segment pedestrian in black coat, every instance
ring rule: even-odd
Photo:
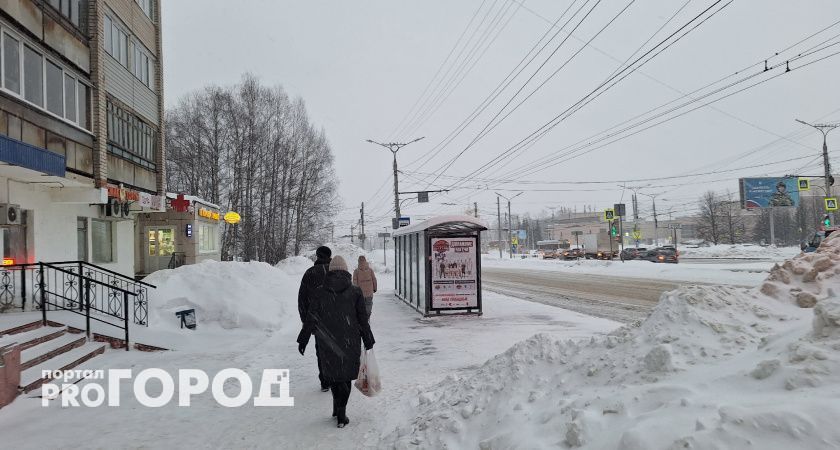
[[[312,299],[317,289],[322,286],[329,270],[329,266],[331,259],[331,250],[325,246],[321,246],[316,251],[316,260],[313,267],[308,268],[301,281],[298,296],[298,308],[302,324],[306,320]],[[322,392],[329,390],[329,384],[322,376],[322,369],[319,357],[318,361],[319,367],[319,379]],[[320,349],[316,341],[316,355],[320,353]]]
[[[368,320],[363,294],[360,288],[352,285],[352,277],[343,258],[337,255],[330,263],[330,270],[322,287],[318,288],[311,302],[307,318],[298,337],[299,350],[302,355],[313,332],[319,349],[318,359],[323,378],[329,383],[333,398],[333,416],[337,417],[337,423],[340,428],[349,423],[346,413],[346,407],[351,389],[351,382],[357,378],[360,366],[361,346],[363,341],[365,349],[371,349],[375,342]]]

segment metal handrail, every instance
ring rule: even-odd
[[[49,264],[59,265],[68,264],[81,264],[84,266],[95,268],[97,270],[105,272],[115,276],[120,277],[128,281],[132,282],[149,287],[156,288],[156,286],[140,280],[135,279],[103,267],[84,261],[63,261],[61,262],[50,262]],[[33,263],[33,265],[37,265],[39,263]]]

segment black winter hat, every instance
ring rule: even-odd
[[[331,256],[331,249],[325,246],[321,246],[316,249],[316,257],[319,259],[329,259]]]

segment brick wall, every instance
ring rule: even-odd
[[[20,346],[16,344],[8,347],[0,347],[0,408],[7,405],[13,401],[18,394],[18,387],[20,383],[21,370],[20,363]]]

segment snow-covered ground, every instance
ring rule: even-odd
[[[208,392],[194,397],[190,408],[177,407],[177,391],[173,403],[156,409],[143,407],[133,397],[130,384],[122,387],[121,407],[62,408],[55,402],[46,409],[33,394],[24,395],[0,411],[1,448],[171,448],[188,446],[199,448],[339,448],[379,447],[379,439],[408,418],[413,411],[405,399],[449,376],[480,366],[484,361],[536,333],[546,333],[558,339],[588,339],[594,335],[602,336],[618,327],[617,323],[547,306],[486,293],[484,297],[484,317],[446,317],[425,319],[392,296],[393,277],[380,271],[380,290],[375,299],[372,326],[377,342],[375,348],[385,388],[380,397],[368,398],[353,390],[348,409],[351,425],[340,431],[331,417],[331,395],[319,391],[314,346],[310,345],[305,356],[298,355],[295,340],[300,326],[295,299],[301,274],[312,262],[305,258],[293,258],[273,267],[260,263],[204,263],[156,273],[147,280],[159,286],[152,296],[151,328],[131,331],[138,341],[173,349],[167,352],[149,353],[111,350],[81,366],[93,369],[127,369],[163,368],[176,377],[178,369],[204,369],[210,376],[227,367],[241,368],[250,374],[257,389],[261,370],[268,368],[290,369],[294,407],[260,408],[251,405],[230,409],[217,405]],[[193,331],[179,329],[174,311],[184,306],[196,308],[199,327]],[[358,249],[335,249],[354,265]],[[232,381],[224,387],[232,396],[238,393],[238,384]],[[156,395],[162,389],[156,381],[149,384],[149,395]]]
[[[618,328],[618,324],[543,305],[485,292],[483,317],[423,318],[392,296],[393,277],[380,272],[380,292],[376,297],[372,322],[385,391],[372,399],[353,391],[348,408],[351,425],[339,430],[329,415],[332,398],[318,389],[314,348],[301,358],[294,342],[299,326],[295,304],[298,280],[310,261],[297,257],[273,267],[257,263],[209,263],[158,273],[153,280],[161,287],[153,298],[155,323],[140,338],[155,339],[173,351],[154,353],[109,351],[85,364],[82,368],[162,368],[174,374],[180,368],[199,368],[212,375],[226,367],[241,367],[257,381],[262,368],[289,368],[295,407],[261,408],[249,405],[231,409],[218,406],[207,393],[194,397],[191,408],[170,405],[154,409],[141,406],[124,386],[121,407],[80,408],[42,407],[40,399],[24,396],[0,411],[2,448],[175,448],[475,448],[710,449],[714,448],[815,449],[840,448],[840,276],[840,238],[834,238],[815,254],[801,255],[772,269],[760,287],[750,289],[736,286],[686,286],[665,295],[650,317],[639,326]],[[185,305],[197,308],[199,325],[196,331],[179,330],[172,310]],[[576,265],[551,261],[495,261],[485,257],[485,264],[522,264],[542,270],[549,265],[575,271]],[[598,270],[620,270],[621,263],[588,262]],[[679,267],[637,262],[659,271]],[[240,390],[233,382],[224,386],[231,396]],[[155,395],[161,387],[151,382],[148,393]]]
[[[544,260],[535,258],[521,259],[499,259],[496,253],[482,255],[482,267],[495,267],[526,268],[534,270],[559,271],[570,273],[601,275],[608,275],[616,277],[653,279],[686,282],[736,285],[749,287],[757,285],[764,280],[775,263],[773,260],[754,261],[750,260],[732,261],[694,261],[686,259],[677,264],[654,263],[640,260],[626,261],[615,260],[611,261],[597,260]]]
[[[627,327],[583,343],[565,342],[540,334],[516,345],[479,367],[444,381],[410,399],[415,409],[414,418],[391,432],[383,441],[384,446],[399,448],[537,448],[648,449],[840,449],[840,346],[840,237],[826,241],[818,253],[799,256],[773,268],[767,281],[758,288],[687,286],[664,295],[651,316],[639,328]]]
[[[758,259],[781,260],[793,257],[801,252],[800,248],[796,247],[787,247],[765,246],[750,244],[739,244],[733,245],[719,244],[706,247],[680,246],[679,249],[682,258],[710,258],[733,259]]]

